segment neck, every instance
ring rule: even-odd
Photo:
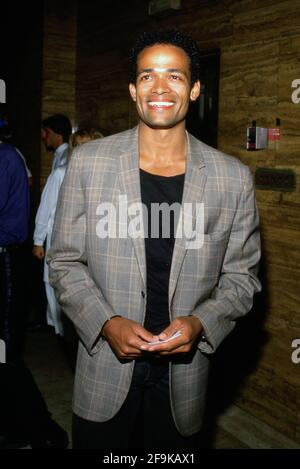
[[[150,160],[159,162],[160,161],[165,163],[169,162],[174,164],[177,161],[181,161],[186,159],[186,148],[187,144],[186,139],[185,126],[183,121],[182,125],[169,129],[153,129],[142,123],[139,124],[139,147],[140,157],[145,157]]]
[[[61,141],[63,142],[58,143],[56,147],[55,146],[55,151],[62,145],[66,142]]]
[[[140,122],[139,127],[139,143],[140,167],[145,170],[166,171],[176,172],[184,170],[186,158],[187,144],[185,129],[185,123],[183,122],[179,125],[170,129],[153,129]]]

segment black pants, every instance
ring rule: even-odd
[[[23,361],[22,356],[25,339],[27,312],[27,264],[28,258],[26,248],[22,246],[0,254],[0,338],[5,341],[6,351],[6,363],[0,364],[0,435],[4,435],[14,439],[25,438],[31,441],[38,440],[43,429],[49,421],[51,415],[31,373]]]
[[[136,361],[132,382],[127,398],[117,415],[107,422],[92,422],[73,415],[73,449],[145,449],[150,450],[159,449],[164,450],[171,449],[179,451],[186,449],[195,450],[199,448],[199,434],[184,438],[176,429],[172,415],[169,394],[169,371],[168,364],[162,362],[158,359],[150,361]]]
[[[38,440],[43,429],[49,421],[51,415],[30,371],[22,360],[11,362],[0,365],[0,435],[4,435],[14,440],[23,439],[30,441]]]
[[[23,245],[9,250],[8,252],[0,253],[0,338],[6,343],[6,354],[9,359],[18,359],[22,357],[25,335],[28,309],[27,292],[27,279],[28,277],[26,267],[28,258],[26,249]]]

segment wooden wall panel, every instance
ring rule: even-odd
[[[77,7],[76,2],[69,1],[59,2],[56,0],[45,0],[44,25],[43,66],[42,111],[41,120],[50,115],[56,113],[62,113],[67,115],[70,119],[73,126],[75,119],[75,83],[76,61],[77,16]],[[52,154],[46,152],[42,143],[41,145],[41,188],[43,187],[51,170],[52,158]]]
[[[298,389],[294,388],[271,369],[267,368],[261,363],[259,375],[253,374],[248,380],[244,387],[242,396],[238,399],[237,404],[274,428],[292,439],[298,439],[297,428],[298,402],[299,398]],[[283,402],[278,399],[279,396],[285,396],[285,401]]]

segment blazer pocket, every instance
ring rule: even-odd
[[[205,234],[204,233],[203,238],[204,242],[215,242],[222,241],[227,239],[229,235],[227,232],[211,232],[213,233]]]
[[[201,251],[201,256],[203,256],[203,250],[208,249],[211,247],[219,248],[221,246],[225,246],[227,242],[229,236],[229,232],[212,232],[214,233],[204,234],[195,239],[189,240],[186,246],[187,251],[192,250],[197,251]]]
[[[192,249],[187,249],[185,261],[185,268],[187,273],[192,276],[196,271],[196,276],[203,280],[204,278],[208,282],[210,279],[219,277],[222,267],[222,263],[225,255],[229,236],[227,232],[212,232],[214,233],[204,234],[201,241],[198,246],[194,245]]]

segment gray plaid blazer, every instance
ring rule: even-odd
[[[73,409],[76,414],[91,421],[106,421],[116,414],[125,400],[131,381],[134,362],[120,362],[99,334],[105,321],[118,314],[143,324],[146,305],[146,268],[144,239],[140,237],[99,238],[99,204],[105,202],[117,205],[119,196],[126,194],[128,205],[141,201],[139,172],[138,127],[86,144],[76,149],[72,157],[61,189],[48,259],[50,270],[50,280],[65,313],[74,323],[80,338],[74,389]],[[233,328],[237,318],[246,314],[252,307],[254,293],[261,288],[256,275],[260,254],[259,224],[251,173],[241,162],[202,143],[187,133],[188,153],[182,203],[204,203],[204,233],[203,246],[198,249],[188,249],[188,241],[182,237],[175,240],[169,286],[169,311],[171,320],[178,316],[194,314],[201,320],[205,332],[191,358],[170,365],[170,390],[172,411],[176,426],[182,435],[189,436],[200,429],[204,410],[209,364],[208,354],[212,353]]]

